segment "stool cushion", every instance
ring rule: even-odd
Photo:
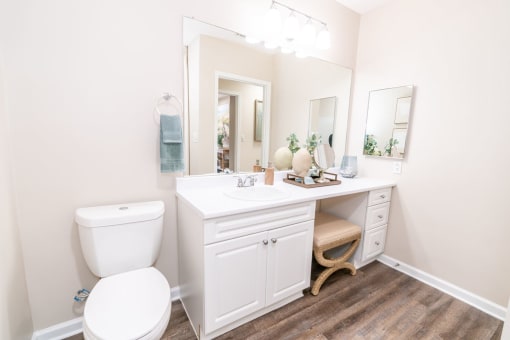
[[[313,244],[315,248],[319,248],[331,243],[335,243],[342,239],[348,239],[361,234],[361,228],[358,226],[348,221],[326,213],[320,212],[315,217],[314,239]]]

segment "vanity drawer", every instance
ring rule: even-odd
[[[368,206],[370,206],[383,203],[388,202],[391,200],[391,192],[392,188],[390,187],[391,188],[386,188],[375,190],[369,192],[368,201]]]
[[[385,225],[380,227],[370,230],[366,232],[364,237],[362,257],[362,261],[365,261],[374,257],[384,252],[386,235],[387,231],[387,225]]]
[[[233,215],[204,221],[204,244],[209,244],[272,229],[306,221],[313,220],[315,215],[315,201],[301,203],[251,212]]]
[[[389,214],[390,202],[385,203],[367,207],[367,213],[365,225],[365,230],[369,230],[374,228],[388,223]]]

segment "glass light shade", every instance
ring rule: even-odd
[[[265,18],[265,23],[266,37],[267,39],[274,38],[278,38],[281,33],[282,25],[282,21],[281,17],[280,12],[277,8],[273,7],[266,13]]]
[[[319,33],[317,37],[316,46],[318,49],[325,50],[329,49],[331,47],[330,34],[326,27],[324,27]]]
[[[310,19],[305,25],[302,30],[300,40],[301,38],[301,44],[306,47],[312,47],[315,45],[316,35],[316,31],[315,27],[311,21]]]
[[[355,156],[343,156],[342,159],[340,168],[339,172],[342,176],[343,177],[348,178],[352,178],[356,176],[357,174],[357,157]]]
[[[262,41],[258,38],[254,36],[246,36],[245,39],[245,41],[251,44],[257,44],[261,42]]]
[[[274,40],[268,40],[264,42],[264,47],[268,49],[274,49],[278,47],[279,46],[278,41]]]
[[[292,41],[292,40],[296,39],[299,33],[299,24],[298,19],[295,14],[294,12],[291,12],[289,16],[285,21],[283,31],[283,37],[284,39]]]
[[[308,57],[308,53],[302,49],[298,50],[297,49],[295,56],[296,54],[296,57],[300,58],[304,58]]]
[[[289,54],[295,51],[290,47],[286,45],[285,45],[281,47],[281,53],[285,54]]]

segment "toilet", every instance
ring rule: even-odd
[[[162,238],[164,203],[159,201],[81,208],[76,210],[75,219],[78,225],[80,241],[84,257],[89,268],[100,279],[89,295],[85,305],[83,320],[83,334],[85,339],[140,339],[145,340],[160,339],[167,327],[171,312],[171,302],[170,287],[165,277],[152,266],[158,257]]]

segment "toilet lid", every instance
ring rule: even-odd
[[[154,268],[150,267],[110,276],[100,280],[93,289],[86,302],[84,313],[84,318],[88,327],[98,338],[107,339],[139,339],[154,329],[163,317],[171,301],[169,285],[164,276]]]

